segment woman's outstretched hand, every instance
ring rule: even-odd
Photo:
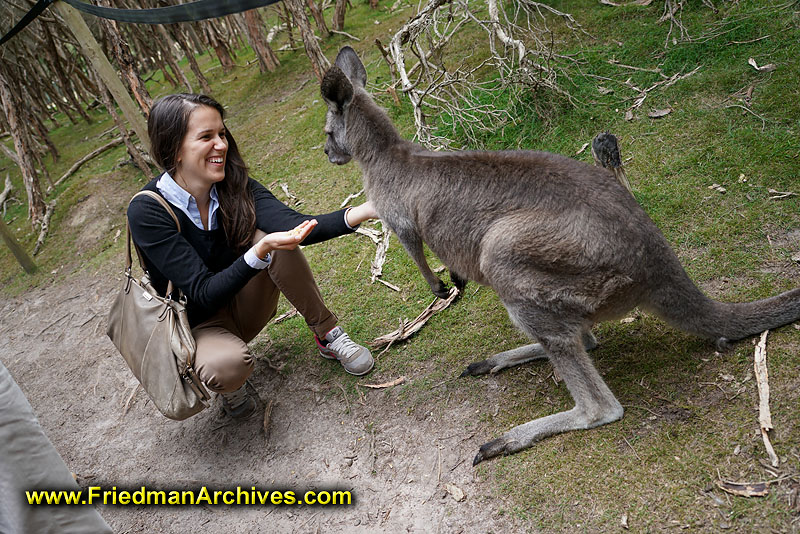
[[[293,250],[307,237],[317,224],[317,219],[311,219],[303,222],[292,230],[280,232],[274,232],[266,235],[254,246],[256,254],[260,258],[264,258],[270,252],[274,250]]]
[[[346,213],[347,223],[352,227],[354,227],[369,219],[377,219],[379,217],[371,201],[368,201],[360,205],[350,208]]]

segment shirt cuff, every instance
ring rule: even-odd
[[[348,223],[347,218],[347,214],[352,208],[353,207],[349,207],[345,210],[344,215],[344,222],[347,228],[351,230],[355,230],[361,225],[352,226]]]
[[[250,267],[255,269],[262,270],[270,265],[271,261],[271,255],[269,252],[263,260],[259,258],[255,252],[254,247],[251,247],[244,255],[244,260]]]

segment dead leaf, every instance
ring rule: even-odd
[[[671,108],[664,108],[666,109],[653,110],[648,113],[648,117],[653,118],[661,118],[669,114],[673,111]]]
[[[598,90],[601,94],[606,95],[614,93],[614,91],[613,89],[609,89],[602,86],[598,86],[597,88]]]
[[[791,256],[791,260],[796,262],[800,263],[800,252],[798,252]],[[800,326],[796,325],[794,326],[798,329],[800,329]]]
[[[720,480],[716,482],[718,487],[729,494],[746,497],[757,497],[766,496],[769,492],[768,484],[763,482],[755,483],[734,483]]]
[[[713,185],[708,186],[708,189],[716,190],[717,191],[723,194],[724,194],[728,191],[722,185],[715,183],[711,184]]]
[[[626,513],[622,515],[620,523],[623,528],[628,529],[629,527],[628,521],[628,517],[627,513]]]
[[[402,376],[392,381],[380,384],[358,384],[362,386],[373,389],[382,389],[386,388],[391,387],[405,383],[406,379],[405,376]]]
[[[445,485],[446,492],[450,494],[455,501],[460,502],[465,501],[466,497],[464,493],[461,489],[454,485],[449,483]]]
[[[620,323],[624,324],[628,324],[632,323],[636,321],[636,317],[627,317],[625,318],[620,320]]]
[[[586,149],[590,144],[590,143],[586,142],[576,153],[576,155],[578,155],[585,151]]]
[[[748,58],[748,63],[756,70],[760,72],[770,72],[776,70],[777,66],[771,63],[759,67],[756,62],[754,58]]]
[[[627,110],[624,118],[627,121],[632,121],[634,118],[634,114],[632,110]]]

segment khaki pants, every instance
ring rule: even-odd
[[[307,261],[299,248],[292,251],[278,250],[273,252],[270,266],[250,280],[228,305],[218,311],[215,315],[192,330],[197,345],[195,369],[200,379],[214,392],[224,393],[236,390],[243,385],[253,370],[254,362],[247,345],[265,326],[276,313],[279,294],[283,293],[289,301],[305,319],[309,327],[318,337],[322,337],[337,325],[337,317],[326,307]],[[256,240],[266,234],[257,230]]]

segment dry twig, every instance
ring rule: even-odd
[[[380,384],[359,384],[360,386],[373,389],[383,389],[391,387],[405,383],[406,379],[405,375],[398,378],[392,381]]]
[[[447,308],[455,301],[459,294],[457,289],[451,287],[450,294],[447,299],[436,299],[421,313],[411,322],[403,320],[399,328],[392,332],[378,337],[369,344],[373,347],[381,347],[388,344],[407,339],[422,328],[425,324],[434,314]]]
[[[769,406],[769,390],[768,373],[766,359],[766,343],[768,331],[763,332],[755,350],[754,357],[754,368],[758,386],[759,398],[759,425],[763,441],[773,467],[779,466],[779,461],[769,439],[768,432],[773,428]]]

